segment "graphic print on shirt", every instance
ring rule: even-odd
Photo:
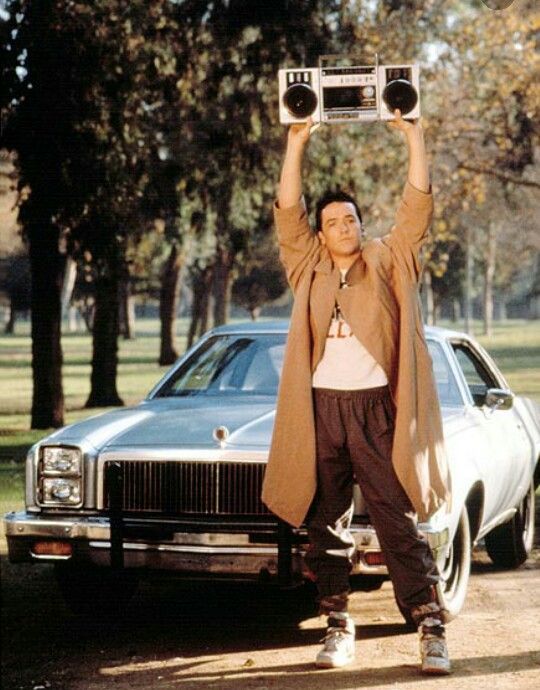
[[[388,383],[386,374],[354,334],[342,314],[338,304],[336,302],[326,339],[323,355],[313,374],[312,381],[312,386],[316,388],[324,388],[344,390],[356,390],[382,386]],[[345,277],[343,271],[340,289],[346,289]]]
[[[334,308],[333,314],[329,329],[327,334],[327,338],[348,338],[353,336],[352,330],[343,318],[338,305],[336,304]]]

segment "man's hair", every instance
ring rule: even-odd
[[[348,193],[342,190],[328,190],[317,202],[315,215],[316,225],[316,230],[319,231],[322,229],[322,210],[328,205],[334,202],[340,202],[351,203],[354,207],[361,224],[362,222],[362,217],[360,209],[354,198]]]

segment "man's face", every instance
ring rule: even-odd
[[[322,229],[318,233],[321,243],[326,246],[332,257],[347,257],[359,252],[361,247],[361,224],[354,206],[351,202],[336,202],[329,203],[324,207],[321,214]]]

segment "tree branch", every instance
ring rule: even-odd
[[[459,168],[473,172],[490,175],[495,177],[505,182],[509,182],[518,185],[536,188],[540,188],[540,182],[535,181],[514,176],[503,173],[491,168],[487,168],[472,166],[465,164],[458,164]]]

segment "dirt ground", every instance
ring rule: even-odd
[[[82,623],[66,609],[57,592],[51,566],[10,565],[2,556],[2,687],[6,690],[39,690],[47,688],[81,690],[144,688],[177,688],[181,690],[332,690],[400,688],[489,690],[540,689],[540,548],[536,548],[531,559],[519,570],[508,572],[495,569],[481,550],[476,551],[466,604],[460,616],[447,627],[454,672],[451,677],[425,678],[417,673],[417,635],[407,631],[395,606],[389,582],[376,592],[355,592],[351,604],[358,627],[356,663],[341,670],[316,671],[312,665],[323,631],[323,618],[315,617],[311,597],[296,592],[265,591],[250,585],[180,583],[169,580],[143,582],[124,619],[105,626]]]

